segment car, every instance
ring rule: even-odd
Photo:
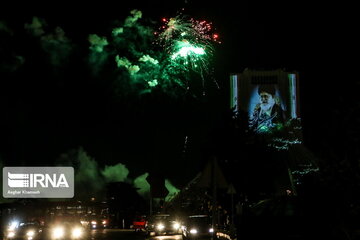
[[[83,226],[89,229],[102,229],[109,228],[110,226],[110,219],[105,216],[87,216],[81,218],[81,222]]]
[[[182,233],[182,224],[180,220],[175,217],[174,217],[169,214],[157,214],[152,216],[151,216],[147,224],[146,228],[146,232],[148,236],[171,235],[181,235]]]
[[[134,229],[136,232],[145,230],[146,228],[147,222],[145,218],[145,216],[136,216],[133,221],[132,225]]]
[[[42,239],[43,228],[38,221],[30,221],[28,222],[21,222],[19,223],[15,226],[9,226],[5,234],[4,239],[9,240],[18,240],[16,239],[23,240],[29,240]]]
[[[207,215],[191,215],[190,217],[189,215],[184,225],[182,233],[184,239],[196,239],[206,237],[215,237],[216,233],[216,232],[212,224],[211,218]]]
[[[74,220],[66,220],[62,221],[58,221],[52,222],[47,224],[43,230],[43,236],[47,239],[58,240],[69,239],[73,240],[86,239],[89,233],[88,234],[87,228],[86,228],[82,225],[80,221]]]

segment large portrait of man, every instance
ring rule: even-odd
[[[263,133],[281,129],[285,122],[285,113],[283,108],[281,104],[281,99],[277,93],[276,88],[274,84],[263,84],[258,86],[256,93],[257,97],[256,95],[253,99],[258,102],[252,103],[252,109],[250,109],[250,121],[249,125],[252,130],[258,133]]]

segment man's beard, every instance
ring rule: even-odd
[[[262,112],[265,112],[271,109],[275,103],[276,102],[272,99],[267,102],[269,103],[261,103],[260,106]]]

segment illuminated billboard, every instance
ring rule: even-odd
[[[287,72],[282,70],[264,71],[246,70],[239,74],[230,74],[231,86],[231,95],[230,104],[235,113],[244,112],[248,114],[249,124],[249,128],[258,133],[265,133],[272,132],[283,129],[284,127],[289,126],[296,120],[300,119],[299,107],[298,82],[298,72]]]

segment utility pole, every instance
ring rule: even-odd
[[[217,189],[215,168],[216,166],[216,158],[213,158],[211,166],[211,181],[213,189],[212,190],[212,227],[214,230],[216,225],[215,218],[217,221]],[[213,240],[213,235],[211,235],[211,240]]]
[[[228,189],[227,193],[231,195],[231,223],[230,230],[232,234],[234,234],[236,229],[235,227],[234,220],[234,194],[236,194],[236,190],[232,184],[230,184]]]
[[[153,204],[153,201],[151,191],[150,192],[150,216],[152,216],[153,208],[152,210],[153,205],[152,207]]]

